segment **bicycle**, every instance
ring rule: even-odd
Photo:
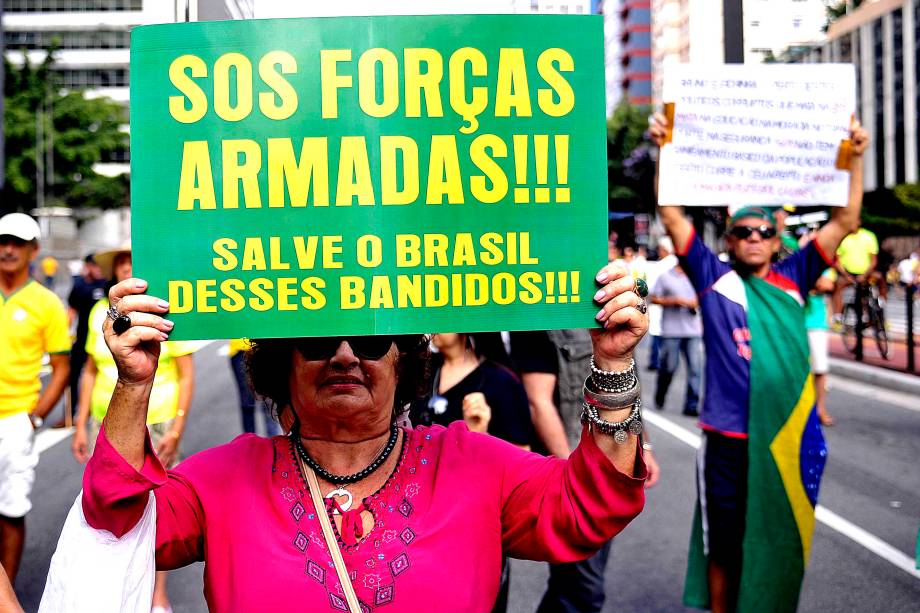
[[[879,302],[879,289],[876,283],[869,282],[856,283],[853,300],[845,305],[843,313],[843,327],[841,332],[845,348],[852,353],[856,354],[858,314],[861,314],[863,332],[868,329],[872,330],[874,339],[880,355],[887,360],[889,353],[889,348],[884,309]],[[862,304],[857,304],[858,299]]]

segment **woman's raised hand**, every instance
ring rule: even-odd
[[[174,323],[163,318],[169,307],[166,301],[152,296],[142,295],[147,287],[146,280],[131,278],[114,285],[109,293],[109,303],[122,315],[127,315],[131,321],[131,327],[121,334],[115,334],[111,317],[106,317],[103,328],[106,343],[113,356],[118,368],[119,379],[125,383],[134,384],[152,381],[155,373],[160,352],[160,343],[167,340]]]
[[[603,306],[595,317],[604,329],[591,329],[595,359],[598,367],[607,370],[621,370],[624,366],[624,362],[630,359],[636,346],[648,330],[648,316],[640,310],[640,303],[644,305],[644,300],[634,290],[637,284],[627,269],[621,265],[611,263],[600,270],[595,279],[601,286],[593,300]]]

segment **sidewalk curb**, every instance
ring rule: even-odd
[[[838,358],[832,357],[828,360],[830,364],[830,373],[838,376],[891,390],[920,395],[920,376],[906,374],[866,364]]]

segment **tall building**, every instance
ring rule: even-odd
[[[664,70],[667,66],[684,63],[705,64],[718,64],[724,62],[723,6],[721,1],[713,0],[652,0],[652,42],[653,104],[660,104]]]
[[[103,95],[125,103],[128,99],[128,77],[130,30],[136,25],[149,22],[175,21],[175,6],[168,2],[145,2],[141,0],[4,0],[4,43],[10,62],[20,65],[26,56],[33,64],[41,63],[48,48],[56,43],[58,49],[56,69],[60,85],[66,88],[83,88],[93,95]]]
[[[855,65],[857,78],[857,114],[873,138],[873,143],[865,154],[865,190],[920,181],[920,168],[918,164],[918,113],[920,103],[920,0],[876,0],[864,3],[857,9],[831,24],[825,43],[793,52],[793,61],[808,62],[850,62]]]
[[[653,100],[655,104],[660,104],[663,73],[666,66],[679,63],[716,64],[725,62],[725,17],[723,0],[652,0],[652,42]],[[822,31],[825,20],[825,6],[822,0],[743,0],[740,24],[742,35],[743,58],[745,63],[760,63],[772,57],[779,56],[788,46],[811,45],[825,37]]]
[[[67,89],[84,89],[89,97],[104,96],[127,105],[129,98],[130,31],[133,27],[144,24],[251,17],[253,0],[2,0],[4,12],[3,35],[7,57],[15,65],[21,65],[27,57],[33,65],[43,61],[49,48],[57,47],[55,70],[60,86]],[[113,175],[129,172],[127,151],[97,165],[97,172]]]
[[[397,4],[385,4],[375,0],[347,0],[334,4],[312,3],[295,3],[288,0],[251,0],[254,4],[254,13],[256,18],[327,16],[348,14],[359,15],[388,14],[475,13],[502,13],[517,14],[540,13],[571,14],[603,14],[604,30],[606,99],[608,116],[621,96],[621,83],[623,72],[620,54],[620,0],[404,0]]]
[[[621,44],[620,39],[621,21],[619,0],[601,0],[596,8],[603,16],[604,28],[605,74],[606,107],[608,117],[612,114],[614,108],[620,101],[622,97],[622,84],[623,68],[620,55]]]
[[[744,57],[745,63],[759,63],[769,58],[777,56],[788,47],[818,42],[824,38],[823,26],[826,22],[826,8],[823,0],[743,0],[743,21]]]
[[[639,105],[652,104],[652,49],[651,4],[650,0],[622,0],[620,11],[620,40],[621,44],[620,60],[623,71],[621,82],[623,95],[629,103]]]

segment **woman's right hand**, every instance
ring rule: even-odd
[[[131,278],[114,285],[109,293],[109,303],[122,315],[128,315],[132,324],[128,330],[119,335],[114,332],[112,319],[107,316],[103,325],[103,330],[106,343],[112,354],[118,368],[119,380],[128,384],[136,384],[152,381],[156,371],[160,350],[160,343],[167,340],[174,324],[162,317],[169,311],[169,304],[161,299],[143,294],[147,287],[146,280]]]
[[[86,427],[77,426],[72,439],[71,447],[74,458],[81,464],[85,464],[89,458],[88,447],[88,436]]]

